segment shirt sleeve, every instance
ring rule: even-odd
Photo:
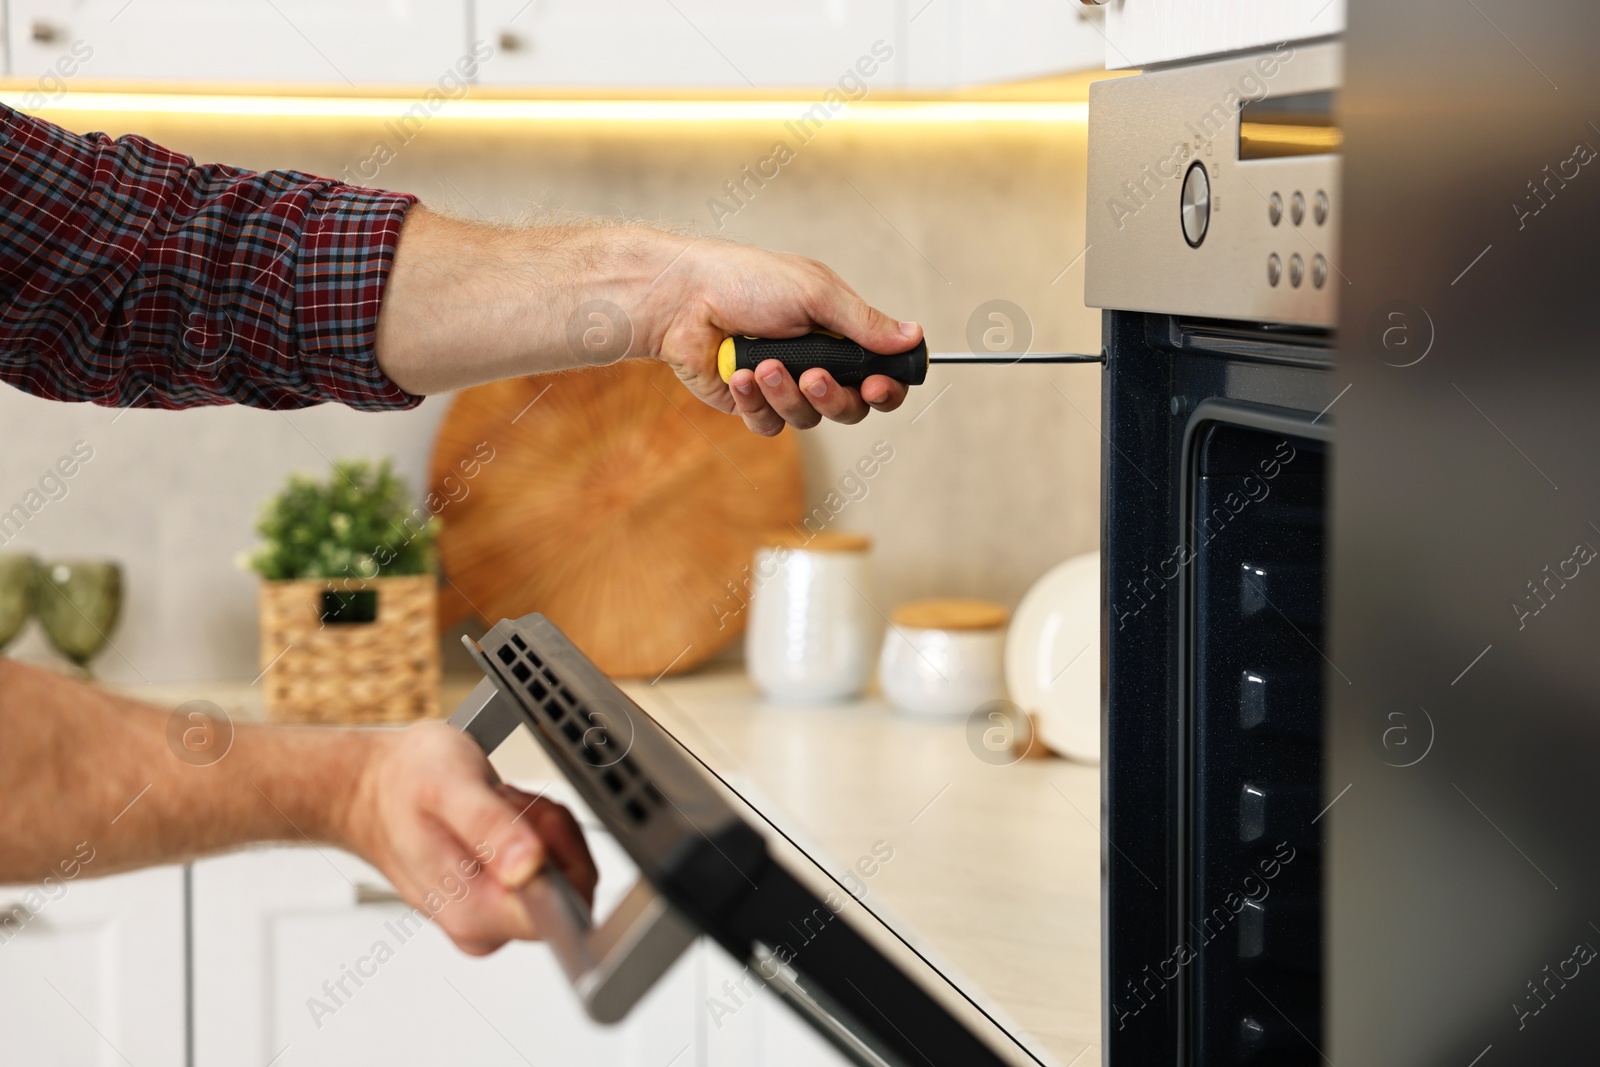
[[[195,161],[136,136],[78,135],[0,105],[0,379],[39,397],[104,405],[174,408],[229,403],[284,410],[332,401],[365,411],[412,407],[422,400],[401,390],[379,368],[374,350],[377,318],[404,216],[415,197],[366,189],[290,171],[253,172]]]

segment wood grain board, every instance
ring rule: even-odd
[[[737,417],[716,412],[684,389],[670,367],[652,360],[632,360],[604,367],[515,379],[467,390],[457,397],[438,431],[431,471],[432,490],[441,501],[442,627],[473,612],[487,624],[539,610],[553,620],[609,675],[635,678],[682,672],[707,660],[743,632],[752,552],[773,535],[800,520],[804,498],[801,459],[793,431],[768,439],[751,434]]]

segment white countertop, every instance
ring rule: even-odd
[[[890,847],[893,859],[872,865],[864,903],[949,967],[965,988],[994,1005],[1064,1066],[1085,1067],[1100,1063],[1100,897],[1099,768],[1053,758],[996,766],[979,759],[968,746],[965,721],[925,721],[897,714],[877,698],[830,706],[796,707],[766,704],[742,672],[722,670],[622,688],[752,804],[836,874]],[[171,706],[188,699],[208,698],[243,719],[260,717],[258,692],[245,686],[198,684],[128,689],[132,696]],[[536,789],[556,776],[532,737],[520,732],[500,748],[493,760],[505,779]],[[470,679],[446,682],[442,707],[452,710],[471,686]],[[570,802],[570,789],[551,790]]]

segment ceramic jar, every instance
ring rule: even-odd
[[[857,696],[868,682],[881,621],[870,603],[870,540],[863,535],[823,532],[807,537],[790,535],[756,551],[745,650],[748,674],[769,698],[786,703],[832,702]]]
[[[909,602],[897,608],[884,638],[879,665],[879,683],[887,700],[906,714],[933,717],[956,717],[970,714],[985,703],[1007,696],[1002,669],[1008,612],[1002,606],[987,601],[962,599],[934,599]]]

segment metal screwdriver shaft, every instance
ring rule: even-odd
[[[1101,363],[1103,356],[1059,353],[1011,353],[979,354],[967,352],[929,353],[925,339],[905,353],[886,355],[871,352],[850,339],[826,332],[818,332],[787,339],[731,337],[724,341],[719,352],[719,374],[727,382],[737,369],[752,369],[768,359],[777,359],[796,377],[814,367],[826,370],[842,386],[858,386],[868,377],[880,374],[912,386],[925,382],[929,363],[1012,365],[1030,363]]]

